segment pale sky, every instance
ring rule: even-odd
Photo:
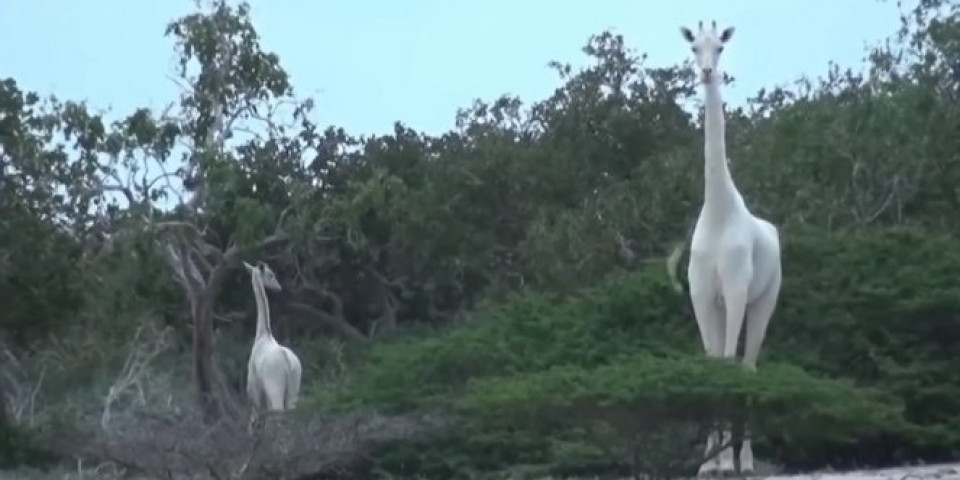
[[[579,51],[590,35],[609,28],[623,35],[628,46],[650,55],[650,66],[680,63],[690,52],[677,30],[681,24],[695,28],[697,21],[714,19],[722,26],[735,25],[736,31],[722,58],[722,68],[739,79],[726,93],[728,102],[738,104],[761,88],[790,82],[803,74],[814,77],[824,72],[830,59],[844,66],[861,65],[866,47],[893,33],[899,24],[894,0],[685,0],[681,1],[597,0],[457,0],[376,0],[251,0],[252,17],[266,50],[278,53],[299,94],[317,99],[316,121],[344,127],[351,134],[389,133],[395,120],[434,135],[452,128],[456,109],[470,104],[474,98],[491,100],[503,93],[517,94],[527,103],[546,97],[561,83],[546,65],[551,59],[582,65],[586,57]],[[86,100],[94,107],[112,109],[118,116],[141,106],[161,108],[176,98],[176,87],[165,76],[174,72],[172,41],[162,35],[167,22],[194,9],[192,0],[0,0],[0,77],[13,76],[23,88],[74,100]]]

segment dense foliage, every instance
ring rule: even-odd
[[[562,464],[573,455],[566,450],[545,459],[521,448],[548,450],[569,426],[557,419],[607,422],[620,428],[634,429],[614,438],[622,449],[654,420],[671,429],[674,421],[705,422],[730,408],[738,394],[752,397],[755,428],[765,431],[760,443],[771,459],[795,469],[889,463],[901,458],[949,459],[960,444],[953,427],[960,385],[951,362],[960,341],[960,296],[949,279],[960,274],[960,256],[943,253],[958,251],[960,243],[950,237],[897,227],[826,233],[817,228],[797,227],[785,245],[785,265],[795,272],[785,287],[777,325],[771,329],[760,374],[741,378],[741,371],[726,372],[698,363],[700,345],[689,308],[671,289],[660,268],[618,276],[565,302],[548,295],[527,294],[479,311],[445,334],[423,339],[416,334],[378,345],[339,389],[331,389],[316,398],[316,404],[348,409],[367,407],[390,410],[431,409],[465,415],[461,422],[480,421],[463,451],[451,451],[456,442],[436,442],[440,459],[460,458],[466,452],[497,452],[481,440],[498,446],[513,464],[537,458],[550,465]],[[630,454],[606,451],[606,468],[629,469]],[[595,448],[601,439],[582,434],[577,440],[567,439],[566,447]],[[422,445],[412,458],[400,457],[396,464],[415,465],[425,449]],[[449,463],[432,466],[440,477],[451,475]],[[615,409],[613,416],[599,415],[596,410]],[[526,433],[522,444],[515,436]]]
[[[954,220],[960,199],[960,7],[944,0],[920,0],[888,42],[872,51],[863,70],[831,65],[822,78],[762,91],[742,107],[727,106],[728,148],[736,181],[752,209],[782,228],[785,283],[758,374],[703,361],[689,303],[669,286],[662,255],[687,232],[701,202],[701,119],[685,107],[700,94],[688,64],[652,67],[619,36],[605,31],[588,39],[586,68],[553,63],[561,83],[552,96],[529,104],[510,96],[475,103],[459,112],[456,127],[441,136],[428,136],[398,123],[391,135],[361,137],[311,121],[312,101],[298,96],[276,53],[262,51],[247,6],[216,2],[169,24],[184,92],[176,106],[163,112],[140,109],[112,122],[87,105],[25,91],[11,78],[0,80],[0,348],[4,412],[0,433],[12,429],[55,452],[150,469],[86,447],[92,437],[127,439],[142,425],[131,412],[156,400],[179,418],[193,405],[208,424],[237,416],[253,322],[253,300],[240,261],[268,261],[285,287],[271,299],[277,337],[297,351],[304,365],[304,398],[297,414],[316,419],[350,415],[420,415],[437,419],[432,428],[379,438],[351,468],[407,476],[652,471],[667,477],[689,471],[699,458],[705,425],[722,415],[748,415],[760,457],[793,468],[946,460],[960,451],[960,306],[960,228]],[[0,459],[27,459],[20,446],[5,441]]]

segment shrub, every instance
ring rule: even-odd
[[[814,451],[793,460],[798,463],[829,462],[843,464],[854,458],[872,463],[894,462],[901,458],[943,462],[960,449],[960,373],[955,364],[960,352],[960,242],[950,236],[903,228],[877,228],[855,232],[829,232],[795,228],[786,233],[785,274],[782,299],[772,324],[765,350],[770,360],[785,361],[824,377],[851,379],[862,385],[874,387],[903,399],[906,419],[917,429],[911,438],[893,437],[862,439],[854,450],[834,450],[828,461]],[[793,455],[802,455],[799,448]]]
[[[534,464],[533,471],[563,467],[621,469],[637,464],[626,450],[609,450],[596,434],[586,435],[583,424],[556,426],[555,418],[576,418],[583,404],[634,405],[647,416],[667,419],[674,430],[682,423],[697,431],[696,419],[663,413],[662,407],[677,408],[677,413],[700,409],[723,392],[751,393],[755,398],[754,421],[764,426],[756,443],[760,455],[796,468],[894,463],[907,456],[941,461],[959,446],[960,373],[948,363],[960,354],[960,286],[960,243],[948,237],[895,228],[833,233],[793,226],[783,234],[785,280],[780,304],[770,328],[758,376],[715,376],[695,402],[683,388],[704,380],[708,368],[690,360],[701,356],[699,338],[687,299],[672,292],[661,265],[614,278],[564,301],[548,295],[527,292],[501,304],[483,306],[460,325],[425,338],[402,338],[374,346],[340,389],[312,400],[329,408],[370,407],[389,411],[426,410],[455,414],[464,426],[457,433],[439,437],[430,445],[396,447],[384,453],[385,464],[416,464],[443,474],[474,469],[487,471],[519,464]],[[507,419],[526,420],[509,425],[509,436],[495,426]],[[605,418],[609,410],[589,408],[583,412]],[[544,423],[555,427],[551,435],[537,433]],[[621,445],[621,434],[610,433],[608,421],[605,434]],[[415,461],[401,453],[408,447],[419,453]],[[518,408],[512,417],[500,409]]]
[[[591,368],[571,366],[549,368],[542,371],[469,381],[462,396],[451,402],[458,419],[457,430],[416,445],[394,446],[381,451],[382,468],[398,475],[426,475],[430,478],[449,478],[468,472],[539,476],[644,473],[663,478],[673,478],[694,471],[702,459],[703,443],[709,427],[715,422],[745,414],[754,435],[788,432],[795,441],[845,443],[861,435],[910,431],[901,417],[899,400],[879,391],[855,388],[847,382],[817,379],[790,365],[773,364],[755,375],[739,367],[687,354],[661,356],[643,353],[623,358],[618,363]],[[749,398],[750,409],[741,408]]]
[[[566,365],[597,366],[611,363],[620,357],[641,351],[662,352],[697,352],[700,345],[695,324],[689,319],[684,299],[674,294],[660,271],[631,275],[622,275],[569,301],[561,302],[547,295],[532,293],[520,295],[503,304],[483,306],[461,325],[430,337],[405,337],[376,345],[353,371],[351,382],[333,397],[316,402],[344,407],[375,405],[379,408],[404,410],[436,400],[441,403],[452,394],[462,391],[468,380],[541,371],[549,367]]]

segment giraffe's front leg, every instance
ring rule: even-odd
[[[751,442],[748,436],[749,432],[745,432],[745,437],[743,441],[740,453],[740,474],[745,477],[752,476],[756,474],[754,463],[754,458],[751,445]]]
[[[731,441],[732,436],[731,431],[727,428],[725,428],[720,435],[720,444],[724,446],[717,457],[719,466],[718,468],[720,476],[728,477],[736,475],[736,466],[734,460],[734,453]]]
[[[701,478],[718,476],[720,469],[720,464],[718,456],[714,450],[718,444],[719,431],[713,430],[708,436],[704,456],[708,458],[703,462],[699,468],[697,476]]]

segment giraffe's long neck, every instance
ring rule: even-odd
[[[715,212],[720,215],[732,209],[737,203],[739,195],[733,182],[726,159],[724,114],[718,79],[713,81],[705,83],[705,115],[704,120],[705,142],[704,150],[705,156],[704,185],[704,210]]]
[[[268,302],[262,280],[258,272],[252,275],[252,283],[257,309],[257,323],[255,341],[259,340],[266,337],[272,336],[270,321],[270,314]]]

